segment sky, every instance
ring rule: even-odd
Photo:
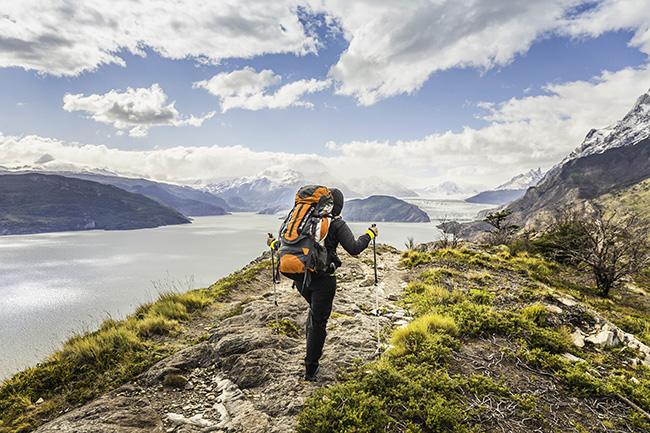
[[[448,181],[490,189],[532,169],[548,170],[578,146],[592,128],[603,128],[621,119],[650,87],[650,10],[645,0],[371,0],[112,0],[0,0],[0,166],[11,168],[30,166],[48,154],[46,167],[86,167],[168,182],[202,183],[289,169],[307,173],[326,172],[346,182],[375,175],[414,188],[430,187]]]

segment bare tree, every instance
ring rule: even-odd
[[[586,267],[593,275],[598,292],[603,296],[608,296],[611,289],[620,286],[627,277],[636,275],[650,263],[650,246],[648,225],[640,220],[637,214],[631,213],[622,214],[616,211],[606,212],[599,208],[594,208],[592,212],[586,213],[573,209],[561,209],[556,212],[555,220],[542,240],[558,261],[567,262],[579,267]]]
[[[409,236],[408,238],[407,236],[407,240],[405,243],[406,248],[409,250],[413,250],[415,247],[414,237],[413,236]]]
[[[454,220],[449,221],[445,215],[440,221],[440,224],[436,226],[442,232],[442,244],[444,248],[456,248],[460,239],[460,235],[462,230],[462,225]]]

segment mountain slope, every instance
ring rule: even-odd
[[[610,207],[615,207],[621,203],[621,193],[650,178],[650,118],[650,92],[641,96],[627,115],[620,121],[606,128],[590,131],[581,145],[561,162],[551,169],[537,186],[529,189],[523,197],[507,206],[505,210],[512,212],[510,218],[511,222],[526,228],[535,228],[548,219],[555,209],[566,205],[579,206],[587,202],[603,203]],[[643,188],[637,192],[642,196],[650,193]],[[646,218],[650,221],[650,211],[643,209]]]
[[[231,209],[226,201],[210,193],[186,186],[180,186],[141,179],[135,179],[122,177],[93,174],[62,173],[62,175],[98,182],[115,186],[124,190],[156,199],[168,206],[172,207],[187,216],[225,215]]]
[[[115,187],[94,182],[55,175],[31,174],[0,175],[0,234],[4,235],[92,229],[119,230],[157,227],[163,225],[188,223],[191,221],[177,211],[140,194],[134,194]]]
[[[529,189],[527,193],[519,200],[509,205],[506,209],[512,212],[511,219],[515,224],[531,226],[535,226],[549,216],[556,208],[571,204],[575,205],[587,201],[596,201],[604,195],[612,195],[620,191],[625,190],[650,178],[650,139],[644,139],[638,144],[612,148],[606,151],[567,161],[550,177],[537,187]]]
[[[285,278],[277,286],[277,304],[273,292],[269,260],[259,262],[209,287],[174,297],[174,302],[196,305],[174,332],[160,330],[153,335],[141,334],[143,343],[128,346],[117,340],[103,371],[80,367],[76,374],[47,374],[74,371],[72,361],[84,355],[74,347],[144,327],[148,314],[161,311],[169,295],[123,321],[106,323],[98,332],[76,337],[60,352],[42,364],[16,376],[0,388],[0,431],[15,432],[43,424],[37,433],[68,431],[142,433],[146,431],[255,433],[373,431],[470,432],[648,432],[650,347],[650,335],[641,327],[650,309],[647,295],[621,289],[615,302],[605,304],[589,297],[590,290],[563,282],[562,269],[550,263],[483,250],[467,243],[459,250],[437,249],[435,245],[422,245],[421,252],[402,253],[379,244],[377,248],[379,287],[373,286],[373,250],[366,250],[356,259],[342,253],[343,266],[337,270],[339,280],[319,374],[314,382],[303,381],[304,332],[307,304]],[[381,330],[381,351],[377,351],[377,323]],[[281,332],[274,332],[275,316],[281,319]],[[373,310],[375,295],[380,306],[378,314]],[[117,388],[103,396],[92,393]],[[91,402],[75,407],[73,401]],[[42,394],[44,402],[33,404]],[[46,395],[40,383],[48,384]]]

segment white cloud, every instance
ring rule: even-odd
[[[293,154],[278,152],[258,152],[242,146],[179,147],[146,151],[129,151],[110,148],[104,145],[80,145],[32,135],[23,137],[7,136],[0,133],[0,152],[3,156],[2,165],[9,168],[22,167],[27,164],[32,165],[45,154],[51,155],[54,159],[48,163],[47,168],[60,170],[84,168],[100,169],[124,175],[150,178],[155,180],[175,182],[190,181],[198,179],[223,179],[256,174],[270,167],[282,168],[303,167],[306,171],[325,172],[324,158],[311,154]]]
[[[550,36],[595,37],[608,31],[629,30],[636,33],[629,44],[650,55],[650,8],[641,0],[538,0],[427,0],[404,2],[392,0],[248,0],[221,0],[217,6],[209,0],[83,1],[23,0],[3,3],[0,19],[0,67],[18,67],[56,75],[76,75],[112,63],[125,66],[122,50],[145,56],[145,49],[151,49],[165,57],[173,59],[193,58],[200,62],[215,64],[230,58],[248,58],[275,53],[309,54],[317,52],[327,39],[321,40],[309,21],[301,21],[305,14],[323,13],[330,33],[339,31],[350,43],[328,74],[336,81],[336,93],[354,97],[362,105],[371,105],[384,98],[417,91],[435,72],[455,68],[476,68],[484,70],[505,65],[528,50],[533,43]],[[280,98],[288,95],[226,93],[219,89],[216,94],[225,100],[227,108],[259,109],[264,107],[296,105]],[[324,81],[309,80],[284,91],[288,93],[305,88],[322,88]]]
[[[371,165],[377,171],[402,179],[405,184],[416,185],[424,179],[454,180],[495,186],[513,176],[538,167],[547,169],[556,164],[581,143],[590,129],[605,127],[622,118],[631,108],[637,97],[649,90],[650,66],[643,69],[630,68],[616,72],[605,72],[592,82],[579,81],[547,86],[545,95],[517,98],[498,104],[480,104],[489,111],[483,118],[491,124],[481,129],[465,128],[458,133],[433,134],[419,140],[390,142],[363,141],[340,144],[328,143],[326,147],[341,154],[338,164],[353,170],[355,164]]]
[[[601,0],[591,9],[582,14],[567,19],[562,22],[561,32],[574,37],[597,37],[608,31],[630,30],[635,33],[629,45],[636,47],[643,52],[650,55],[650,9],[646,1],[634,0]]]
[[[0,18],[0,67],[15,66],[53,75],[77,75],[85,71],[92,71],[105,64],[113,63],[124,66],[126,62],[119,56],[122,49],[142,56],[147,46],[168,59],[195,58],[203,62],[215,64],[226,58],[247,58],[270,53],[290,53],[301,55],[315,52],[318,45],[317,38],[302,26],[297,13],[298,0],[279,0],[271,2],[264,0],[221,0],[217,3],[209,0],[180,1],[174,0],[144,0],[136,2],[125,0],[101,1],[97,0],[79,1],[22,0],[3,3]]]
[[[286,108],[292,106],[301,106],[311,108],[313,104],[300,99],[304,94],[321,91],[330,86],[330,80],[321,81],[313,79],[296,81],[282,86],[272,94],[266,93],[270,88],[279,84],[282,78],[269,70],[264,70],[258,73],[250,67],[228,73],[221,73],[214,76],[209,80],[200,81],[193,84],[194,88],[204,88],[211,94],[219,97],[222,113],[235,108],[253,110]]]
[[[370,105],[381,99],[418,90],[434,72],[457,67],[468,67],[487,69],[507,64],[519,54],[526,52],[533,42],[553,32],[567,11],[574,6],[583,2],[579,0],[545,0],[531,1],[509,0],[452,0],[411,2],[330,0],[326,2],[328,10],[336,16],[351,44],[330,71],[330,76],[337,80],[339,94],[354,96],[361,105]]]
[[[141,88],[135,89],[129,88],[123,93],[114,90],[102,95],[94,94],[87,96],[80,94],[66,94],[63,99],[64,103],[63,108],[67,111],[87,111],[95,121],[114,125],[118,129],[130,129],[129,135],[133,137],[146,137],[149,128],[162,125],[175,126],[182,126],[187,125],[200,126],[204,120],[212,117],[216,113],[212,112],[200,118],[192,116],[188,118],[182,117],[174,107],[174,102],[167,105],[167,97],[158,84],[154,84],[149,88]]]
[[[344,180],[349,178],[377,175],[414,187],[433,185],[448,180],[491,187],[503,183],[513,176],[538,167],[546,170],[561,160],[580,144],[590,129],[604,127],[622,118],[631,108],[638,96],[648,91],[650,71],[649,67],[644,69],[627,69],[616,72],[605,72],[592,82],[579,81],[547,87],[546,94],[513,99],[498,104],[488,103],[482,104],[488,126],[481,129],[465,128],[461,131],[430,135],[417,140],[380,141],[330,142],[325,144],[332,156],[257,151],[240,146],[182,147],[148,151],[128,151],[112,149],[102,145],[77,145],[35,136],[19,137],[0,136],[0,152],[5,166],[19,166],[32,163],[48,153],[56,160],[47,164],[79,165],[105,169],[123,174],[134,174],[164,181],[188,181],[195,179],[225,178],[254,175],[268,168],[292,168],[300,171],[327,172]]]

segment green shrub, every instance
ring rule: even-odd
[[[494,298],[494,294],[484,290],[470,289],[468,297],[469,300],[477,304],[488,305],[492,304]]]

